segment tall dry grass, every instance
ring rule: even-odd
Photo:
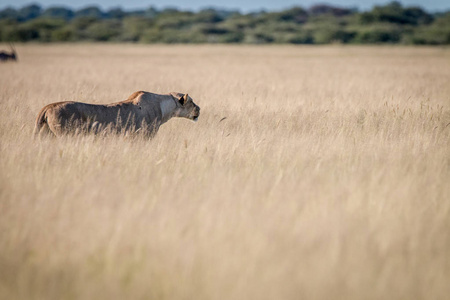
[[[448,48],[362,47],[138,46],[132,45],[18,45],[19,63],[0,64],[0,299],[447,299],[450,292],[450,53]],[[177,119],[164,124],[154,140],[123,136],[96,137],[89,136],[31,139],[36,113],[47,103],[64,100],[106,103],[122,100],[137,89],[163,93],[171,91],[188,92],[203,110],[198,123]]]

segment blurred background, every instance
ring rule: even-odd
[[[136,1],[97,0],[96,4],[86,0],[71,4],[67,1],[45,0],[36,2],[7,0],[0,3],[0,42],[91,42],[166,43],[230,43],[263,44],[279,43],[284,44],[328,44],[332,43],[351,44],[387,44],[444,45],[450,43],[450,5],[448,1],[439,0],[429,1],[360,1],[348,0],[332,1],[328,4],[321,4],[316,1],[232,1],[222,2],[203,0],[184,2],[180,0],[167,0],[151,3]]]

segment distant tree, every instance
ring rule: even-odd
[[[6,41],[11,42],[26,42],[36,40],[38,40],[39,36],[39,31],[27,24],[20,24],[17,26],[11,27],[6,29],[4,33],[3,33]]]
[[[142,37],[145,31],[149,30],[150,28],[154,28],[154,22],[148,18],[136,16],[126,16],[122,21],[122,31],[119,37],[119,40],[124,41],[129,41],[136,42],[143,38]]]
[[[176,8],[167,8],[159,10],[151,6],[146,9],[127,11],[117,7],[104,12],[98,6],[88,6],[76,11],[60,6],[49,7],[43,11],[39,5],[35,4],[26,5],[20,9],[6,8],[0,11],[0,42],[17,41],[39,41],[43,42],[58,41],[112,41],[158,43],[284,43],[307,44],[348,43],[362,44],[385,43],[424,44],[441,45],[450,44],[450,12],[436,13],[431,14],[419,7],[404,7],[398,2],[394,1],[361,13],[355,9],[338,7],[325,4],[314,5],[307,10],[297,7],[274,12],[260,11],[243,14],[238,11],[209,8],[197,12],[180,10]]]
[[[18,17],[20,21],[27,21],[36,18],[41,15],[42,10],[40,6],[36,4],[30,4],[32,5],[28,5],[18,10]]]
[[[312,15],[331,15],[339,17],[348,15],[353,13],[355,11],[352,9],[341,8],[329,5],[323,4],[319,4],[317,5],[313,5],[309,10],[309,14]]]
[[[140,42],[147,43],[155,43],[162,42],[163,34],[163,33],[160,28],[154,27],[153,28],[149,28],[145,29],[144,30],[142,34],[137,36],[137,40],[138,38]]]
[[[122,19],[122,18],[126,16],[126,13],[119,7],[117,8],[113,8],[109,10],[104,14],[106,18]]]
[[[314,40],[315,45],[316,44],[340,43],[348,43],[355,37],[356,33],[333,27],[324,27],[314,30],[312,35]]]
[[[62,28],[57,29],[52,32],[51,37],[52,41],[59,42],[63,42],[74,41],[76,35],[72,27],[67,26]]]
[[[195,23],[194,14],[190,12],[184,12],[176,10],[165,10],[159,14],[155,20],[157,26],[163,29],[181,29],[186,27],[194,23]]]
[[[223,19],[215,10],[211,9],[204,9],[206,10],[202,10],[195,15],[194,19],[196,22],[203,23],[217,23],[223,21]]]
[[[390,43],[398,43],[401,39],[401,30],[397,26],[393,26],[388,24],[389,25],[375,25],[368,27],[362,28],[357,31],[353,42],[367,44]]]
[[[244,40],[245,36],[246,35],[242,32],[238,32],[240,31],[236,32],[229,32],[220,36],[218,42],[223,43],[240,43]]]
[[[271,19],[277,21],[291,22],[300,23],[305,23],[308,19],[308,15],[307,11],[300,7],[293,7],[293,8],[279,12],[271,13],[265,15],[266,18]]]
[[[104,21],[96,22],[92,23],[86,30],[87,37],[89,40],[100,41],[109,41],[113,40],[117,37],[120,32],[120,23],[115,20],[102,20]]]
[[[264,30],[256,30],[256,31],[252,33],[247,36],[247,42],[254,44],[265,44],[274,42],[275,38],[273,34],[273,33],[262,31]]]
[[[37,31],[37,36],[32,39],[36,39],[42,42],[51,42],[52,40],[52,32],[64,26],[65,22],[63,19],[47,18],[38,18],[33,20],[26,24],[29,28],[34,30]]]
[[[92,38],[89,33],[88,30],[89,27],[99,21],[94,17],[77,17],[72,20],[72,21],[70,25],[70,29],[72,33],[72,38],[74,41],[85,40],[92,40]]]
[[[59,18],[63,19],[67,21],[72,19],[74,17],[75,13],[70,9],[65,7],[57,6],[53,6],[55,7],[50,7],[48,8],[42,13],[42,17],[53,18]]]
[[[388,23],[407,24],[416,25],[423,24],[427,24],[431,23],[433,19],[432,15],[425,12],[425,11],[418,7],[403,8],[399,2],[392,2],[384,6],[376,6],[372,11],[363,13],[360,16],[361,23],[365,24],[386,22]]]
[[[180,12],[176,7],[167,7],[161,11],[160,14],[168,15],[172,15],[176,14]]]
[[[3,10],[0,11],[0,19],[8,19],[17,20],[18,18],[18,14],[17,10],[16,10],[12,8],[8,7]]]
[[[159,13],[157,9],[155,7],[151,6],[149,8],[144,11],[144,17],[152,19],[156,17]]]
[[[434,19],[432,15],[427,13],[422,9],[418,7],[412,7],[408,8],[405,8],[403,11],[404,19],[407,24],[420,25],[426,24],[430,24],[433,20]]]
[[[417,44],[422,44],[441,45],[450,44],[450,11],[443,14],[439,14],[435,19],[435,22],[427,26],[422,26],[413,32],[412,39],[412,43]]]
[[[95,6],[89,6],[75,12],[75,17],[88,17],[95,18],[99,19],[103,17],[103,14],[99,7]]]
[[[204,34],[209,35],[220,35],[224,34],[229,33],[229,30],[226,28],[218,26],[214,24],[201,24],[203,25],[199,26],[199,31]]]

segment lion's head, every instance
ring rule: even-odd
[[[174,95],[177,100],[177,107],[175,111],[175,116],[187,118],[194,121],[195,122],[197,121],[200,114],[200,107],[198,106],[194,103],[192,98],[187,94],[183,94],[177,93],[178,94]]]

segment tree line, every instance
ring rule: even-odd
[[[361,12],[356,9],[337,7],[329,5],[315,5],[309,8],[295,7],[281,11],[264,11],[245,13],[233,10],[205,9],[195,12],[168,8],[159,10],[154,7],[141,10],[125,11],[120,8],[115,8],[105,11],[96,6],[91,6],[76,10],[65,7],[54,6],[43,9],[40,5],[34,4],[25,6],[19,9],[7,8],[0,11],[0,42],[68,42],[89,41],[112,42],[167,43],[235,43],[258,44],[283,43],[300,44],[327,44],[331,43],[354,44],[376,44],[380,43],[442,45],[450,44],[450,11],[434,13],[430,13],[419,7],[404,7],[398,2],[392,2],[385,5],[374,7],[370,10]]]

